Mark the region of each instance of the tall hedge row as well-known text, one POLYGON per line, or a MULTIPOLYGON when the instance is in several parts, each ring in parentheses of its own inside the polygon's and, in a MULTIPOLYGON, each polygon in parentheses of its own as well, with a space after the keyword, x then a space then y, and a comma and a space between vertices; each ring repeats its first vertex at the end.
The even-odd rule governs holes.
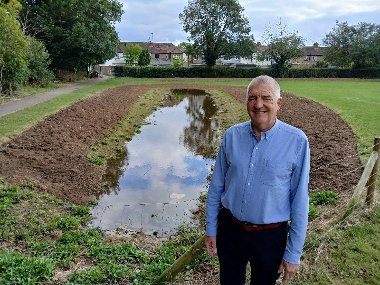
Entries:
MULTIPOLYGON (((154 67, 150 66, 144 67, 116 66, 115 69, 115 76, 122 77, 158 78, 171 78, 175 77, 186 78, 252 78, 261 75, 268 75, 274 77, 278 77, 274 70, 270 68, 261 68, 257 67, 253 68, 240 68, 218 67, 208 68, 210 67, 184 67, 180 68, 168 67, 154 67)), ((300 69, 290 69, 285 72, 285 77, 292 78, 380 78, 380 68, 372 69, 346 69, 318 68, 300 69)))

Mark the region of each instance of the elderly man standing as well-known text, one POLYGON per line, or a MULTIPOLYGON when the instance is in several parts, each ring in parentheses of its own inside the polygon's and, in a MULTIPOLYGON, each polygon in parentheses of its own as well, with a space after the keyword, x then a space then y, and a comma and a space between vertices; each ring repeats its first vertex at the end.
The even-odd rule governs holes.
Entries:
POLYGON ((210 255, 218 256, 220 265, 220 284, 225 285, 234 285, 245 284, 246 274, 246 267, 249 261, 251 268, 251 284, 269 285, 275 284, 282 272, 285 281, 291 278, 298 269, 306 233, 308 217, 308 188, 310 165, 310 153, 308 139, 302 131, 281 121, 276 117, 282 103, 279 84, 270 76, 258 76, 251 81, 247 89, 247 110, 251 120, 233 126, 226 131, 220 147, 209 189, 206 205, 206 246, 210 255))

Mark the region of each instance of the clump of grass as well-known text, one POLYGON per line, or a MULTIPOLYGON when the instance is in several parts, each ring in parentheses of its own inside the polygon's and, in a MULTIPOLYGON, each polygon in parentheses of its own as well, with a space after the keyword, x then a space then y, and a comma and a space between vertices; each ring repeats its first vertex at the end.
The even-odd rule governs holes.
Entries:
POLYGON ((310 203, 314 205, 334 205, 338 202, 339 198, 337 193, 333 191, 328 190, 326 191, 318 192, 314 192, 310 193, 310 203))

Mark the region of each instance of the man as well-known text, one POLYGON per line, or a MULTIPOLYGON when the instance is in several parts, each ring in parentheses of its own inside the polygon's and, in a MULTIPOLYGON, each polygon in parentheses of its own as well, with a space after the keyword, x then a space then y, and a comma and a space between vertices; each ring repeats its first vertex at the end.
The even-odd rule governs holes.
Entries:
POLYGON ((247 262, 251 264, 251 284, 269 285, 275 283, 282 272, 285 281, 291 278, 298 269, 306 233, 308 214, 308 188, 310 164, 309 144, 306 135, 300 130, 277 119, 277 113, 281 106, 282 100, 278 83, 270 76, 258 76, 251 81, 247 89, 247 110, 251 120, 228 128, 223 138, 216 161, 206 203, 206 246, 210 255, 214 256, 218 255, 220 266, 220 281, 222 285, 234 285, 245 284, 247 262))

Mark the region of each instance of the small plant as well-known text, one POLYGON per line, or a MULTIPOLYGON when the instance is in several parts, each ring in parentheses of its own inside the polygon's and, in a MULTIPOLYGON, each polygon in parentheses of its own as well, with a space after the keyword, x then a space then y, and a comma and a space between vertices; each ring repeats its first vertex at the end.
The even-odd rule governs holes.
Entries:
POLYGON ((101 155, 97 156, 87 155, 86 157, 89 162, 99 166, 104 165, 105 161, 105 156, 101 155))
POLYGON ((315 219, 319 216, 319 213, 315 205, 311 203, 309 203, 309 207, 308 220, 311 221, 315 219))
POLYGON ((337 193, 332 191, 328 191, 330 190, 326 191, 313 193, 310 193, 310 203, 314 205, 335 205, 337 202, 339 198, 337 193))
POLYGON ((82 205, 73 205, 69 207, 70 211, 73 215, 86 218, 90 216, 90 208, 88 206, 82 205))
POLYGON ((51 225, 51 228, 54 229, 69 230, 78 228, 80 224, 80 220, 78 218, 67 215, 65 215, 54 220, 51 225))

